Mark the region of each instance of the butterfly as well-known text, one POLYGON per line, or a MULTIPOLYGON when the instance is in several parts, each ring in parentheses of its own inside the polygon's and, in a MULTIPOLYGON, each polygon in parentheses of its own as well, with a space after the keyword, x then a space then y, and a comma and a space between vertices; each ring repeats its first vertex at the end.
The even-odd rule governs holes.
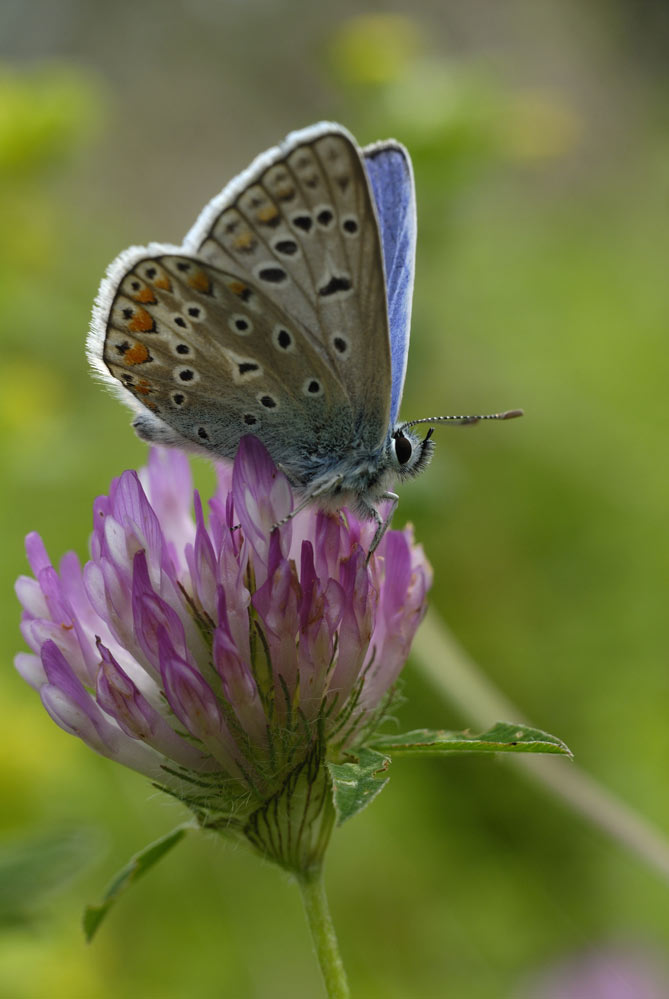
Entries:
POLYGON ((393 140, 361 148, 342 125, 322 122, 288 135, 284 142, 262 154, 205 207, 181 246, 154 244, 127 249, 110 266, 96 298, 87 352, 92 366, 136 412, 132 427, 144 441, 232 459, 244 434, 257 436, 302 497, 296 511, 312 501, 332 510, 345 505, 377 525, 369 554, 378 546, 398 501, 393 482, 417 475, 431 459, 433 427, 422 437, 413 429, 418 423, 464 422, 520 416, 520 410, 475 417, 435 417, 398 423, 408 353, 416 240, 416 212, 412 165, 407 149, 393 140), (377 506, 390 499, 390 513, 383 517, 377 506))

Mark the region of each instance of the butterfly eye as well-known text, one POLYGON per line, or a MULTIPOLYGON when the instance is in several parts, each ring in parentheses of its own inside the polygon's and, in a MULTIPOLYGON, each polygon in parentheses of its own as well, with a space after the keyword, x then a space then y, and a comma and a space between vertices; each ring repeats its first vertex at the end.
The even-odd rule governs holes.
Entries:
POLYGON ((404 465, 409 461, 412 455, 412 444, 403 434, 399 433, 394 438, 395 454, 399 465, 404 465))

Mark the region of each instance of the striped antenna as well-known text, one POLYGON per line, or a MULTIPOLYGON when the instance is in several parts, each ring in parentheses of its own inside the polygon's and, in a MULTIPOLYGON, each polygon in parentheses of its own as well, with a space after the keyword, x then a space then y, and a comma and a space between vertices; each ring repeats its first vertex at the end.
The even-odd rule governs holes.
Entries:
POLYGON ((405 422, 395 429, 397 433, 416 425, 427 423, 450 422, 459 425, 468 425, 477 423, 484 420, 493 420, 500 421, 512 419, 520 417, 524 415, 523 409, 515 409, 495 414, 440 416, 419 419, 405 422))

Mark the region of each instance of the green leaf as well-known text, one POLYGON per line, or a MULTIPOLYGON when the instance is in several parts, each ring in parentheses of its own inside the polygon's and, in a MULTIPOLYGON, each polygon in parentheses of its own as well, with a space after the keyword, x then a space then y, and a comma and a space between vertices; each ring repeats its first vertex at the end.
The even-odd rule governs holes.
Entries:
POLYGON ((111 907, 129 886, 143 875, 170 851, 185 835, 188 829, 194 828, 193 823, 189 822, 181 825, 134 855, 129 862, 113 879, 106 891, 101 903, 87 906, 84 912, 83 924, 86 940, 90 943, 111 907))
POLYGON ((488 753, 501 752, 546 753, 574 757, 563 741, 540 730, 523 725, 498 721, 491 729, 480 735, 473 735, 467 732, 458 732, 422 729, 398 735, 389 735, 375 739, 369 746, 377 751, 394 755, 441 755, 459 752, 479 752, 488 753))
POLYGON ((360 812, 365 807, 383 790, 389 779, 385 774, 390 764, 390 759, 385 755, 370 748, 364 748, 357 751, 350 762, 339 764, 331 763, 327 764, 333 782, 333 797, 338 825, 360 812))

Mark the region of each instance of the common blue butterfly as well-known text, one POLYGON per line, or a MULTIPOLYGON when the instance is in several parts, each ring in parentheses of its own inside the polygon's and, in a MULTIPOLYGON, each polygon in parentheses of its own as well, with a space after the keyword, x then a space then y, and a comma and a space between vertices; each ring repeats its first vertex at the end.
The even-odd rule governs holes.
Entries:
POLYGON ((519 411, 472 417, 437 417, 397 423, 408 352, 416 236, 416 214, 412 166, 407 150, 395 141, 383 141, 361 149, 343 126, 324 122, 290 134, 282 144, 264 153, 208 203, 180 247, 157 244, 127 249, 111 264, 96 301, 88 344, 90 364, 136 412, 132 426, 143 440, 232 459, 242 436, 251 433, 260 439, 302 497, 301 506, 312 501, 333 509, 345 505, 378 524, 370 552, 377 546, 399 499, 389 486, 422 471, 432 455, 432 427, 423 439, 411 429, 418 423, 469 423, 521 415, 519 411), (376 507, 385 498, 393 504, 385 521, 376 507))

